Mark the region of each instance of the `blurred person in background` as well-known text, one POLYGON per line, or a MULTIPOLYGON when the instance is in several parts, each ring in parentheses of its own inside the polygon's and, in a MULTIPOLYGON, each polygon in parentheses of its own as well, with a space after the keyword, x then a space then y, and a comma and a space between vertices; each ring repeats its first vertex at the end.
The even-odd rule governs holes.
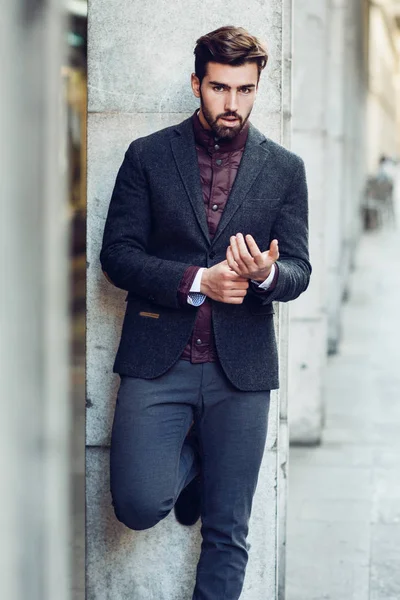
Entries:
POLYGON ((394 227, 396 226, 395 191, 395 183, 396 167, 395 162, 385 155, 381 155, 375 175, 369 176, 366 183, 362 212, 364 229, 369 230, 374 230, 388 225, 394 227))
POLYGON ((380 191, 379 198, 382 204, 382 222, 394 226, 396 221, 394 197, 394 186, 396 171, 395 161, 386 155, 381 155, 376 176, 376 181, 380 191))

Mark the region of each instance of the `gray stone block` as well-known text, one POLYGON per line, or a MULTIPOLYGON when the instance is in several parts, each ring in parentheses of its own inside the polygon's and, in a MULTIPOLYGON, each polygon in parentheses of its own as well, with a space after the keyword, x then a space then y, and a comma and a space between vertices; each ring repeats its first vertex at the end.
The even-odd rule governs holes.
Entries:
POLYGON ((296 0, 294 7, 294 50, 293 99, 294 110, 293 117, 293 131, 299 130, 316 131, 324 129, 326 98, 326 82, 328 74, 326 70, 326 61, 328 4, 327 0, 296 0), (308 43, 310 39, 314 40, 312 44, 308 43))
POLYGON ((88 106, 90 112, 167 113, 180 113, 194 110, 196 104, 190 88, 190 75, 194 68, 193 48, 198 37, 222 25, 237 24, 267 40, 271 59, 261 85, 264 90, 268 90, 268 112, 279 112, 281 108, 281 63, 282 8, 281 0, 261 1, 251 3, 251 10, 244 11, 241 4, 228 4, 205 0, 200 7, 196 0, 183 2, 146 4, 135 0, 128 3, 123 0, 116 0, 111 4, 105 0, 89 1, 89 48, 88 61, 89 79, 88 83, 89 99, 88 106))
POLYGON ((323 428, 324 400, 322 387, 326 361, 327 329, 326 292, 327 255, 326 242, 326 183, 327 175, 325 118, 327 70, 326 66, 328 39, 328 0, 300 0, 294 4, 293 124, 292 147, 305 161, 309 194, 310 255, 312 259, 313 273, 308 290, 295 302, 291 313, 289 391, 289 419, 291 443, 313 445, 320 443, 323 428), (314 43, 308 43, 311 35, 314 43))
POLYGON ((323 402, 323 379, 326 356, 325 350, 326 338, 326 329, 324 321, 319 319, 316 314, 316 319, 291 319, 289 362, 289 412, 288 417, 291 444, 312 445, 320 443, 322 434, 323 416, 324 409, 323 402))
POLYGON ((396 525, 392 524, 374 524, 372 527, 372 538, 371 585, 370 596, 371 600, 385 600, 388 598, 400 598, 400 572, 399 568, 400 560, 400 524, 396 525))
POLYGON ((368 599, 369 579, 369 530, 364 523, 334 522, 318 522, 297 520, 293 521, 289 512, 289 522, 290 542, 287 559, 288 565, 287 600, 340 600, 364 600, 368 599))
POLYGON ((329 443, 324 439, 323 444, 317 448, 293 447, 290 450, 290 461, 294 470, 298 465, 321 466, 342 466, 355 468, 358 467, 370 467, 373 463, 373 448, 364 445, 336 443, 333 441, 329 443))
POLYGON ((310 491, 316 499, 360 500, 370 497, 372 492, 372 483, 370 469, 368 468, 358 467, 357 469, 340 466, 306 466, 298 464, 290 473, 290 485, 294 484, 296 491, 296 498, 300 501, 305 500, 310 497, 310 491))
POLYGON ((303 520, 326 522, 337 522, 346 523, 361 522, 369 525, 372 513, 372 502, 370 498, 363 500, 332 499, 328 499, 304 500, 298 508, 298 517, 303 520))

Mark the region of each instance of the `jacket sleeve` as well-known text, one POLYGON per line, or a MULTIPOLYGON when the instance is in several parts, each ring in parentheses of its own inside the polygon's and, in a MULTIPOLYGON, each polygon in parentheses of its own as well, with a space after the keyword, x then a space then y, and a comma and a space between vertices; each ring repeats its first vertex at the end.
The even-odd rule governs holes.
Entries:
POLYGON ((180 308, 178 297, 179 285, 186 270, 191 265, 179 262, 161 259, 148 253, 148 243, 151 230, 151 208, 147 181, 141 165, 135 142, 133 142, 128 149, 117 176, 109 207, 104 230, 100 259, 104 274, 117 287, 143 297, 160 305, 173 308, 180 308))
POLYGON ((274 289, 264 295, 256 295, 260 303, 266 304, 276 301, 285 302, 296 299, 308 286, 312 269, 309 261, 308 240, 308 194, 304 162, 299 158, 300 162, 294 174, 285 196, 281 210, 277 216, 271 231, 271 240, 278 239, 280 257, 277 262, 279 272, 274 289))

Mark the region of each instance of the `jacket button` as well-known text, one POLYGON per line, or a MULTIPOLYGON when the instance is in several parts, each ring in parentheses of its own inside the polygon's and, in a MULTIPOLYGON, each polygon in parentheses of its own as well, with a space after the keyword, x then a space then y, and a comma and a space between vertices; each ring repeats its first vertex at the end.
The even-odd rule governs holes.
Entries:
POLYGON ((218 209, 218 205, 216 204, 215 203, 212 207, 213 212, 214 211, 217 211, 218 209))
POLYGON ((197 339, 196 341, 196 345, 201 345, 202 341, 201 339, 197 339))
POLYGON ((217 159, 216 162, 216 163, 219 167, 222 163, 222 160, 221 159, 217 159))
POLYGON ((209 258, 212 259, 215 257, 216 253, 213 251, 212 250, 209 254, 209 258))

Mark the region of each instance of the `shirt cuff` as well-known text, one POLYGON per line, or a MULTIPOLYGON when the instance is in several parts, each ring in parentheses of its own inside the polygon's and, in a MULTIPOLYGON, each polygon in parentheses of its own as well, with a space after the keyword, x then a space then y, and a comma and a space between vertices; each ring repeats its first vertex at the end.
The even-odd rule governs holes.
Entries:
POLYGON ((259 288, 261 292, 261 290, 267 291, 271 291, 271 286, 275 287, 277 277, 275 277, 277 273, 277 267, 273 264, 269 275, 263 282, 259 282, 254 280, 251 280, 253 284, 259 288))
POLYGON ((201 283, 202 275, 205 269, 206 268, 199 268, 197 273, 190 288, 189 292, 195 292, 200 293, 201 287, 201 283))
POLYGON ((187 306, 188 302, 188 295, 191 289, 193 283, 200 268, 196 266, 191 266, 186 269, 183 275, 178 288, 178 297, 179 303, 182 307, 187 306))
POLYGON ((187 303, 193 306, 200 306, 206 300, 206 296, 200 292, 201 284, 201 280, 204 268, 200 268, 197 273, 194 279, 191 287, 187 297, 187 303))

